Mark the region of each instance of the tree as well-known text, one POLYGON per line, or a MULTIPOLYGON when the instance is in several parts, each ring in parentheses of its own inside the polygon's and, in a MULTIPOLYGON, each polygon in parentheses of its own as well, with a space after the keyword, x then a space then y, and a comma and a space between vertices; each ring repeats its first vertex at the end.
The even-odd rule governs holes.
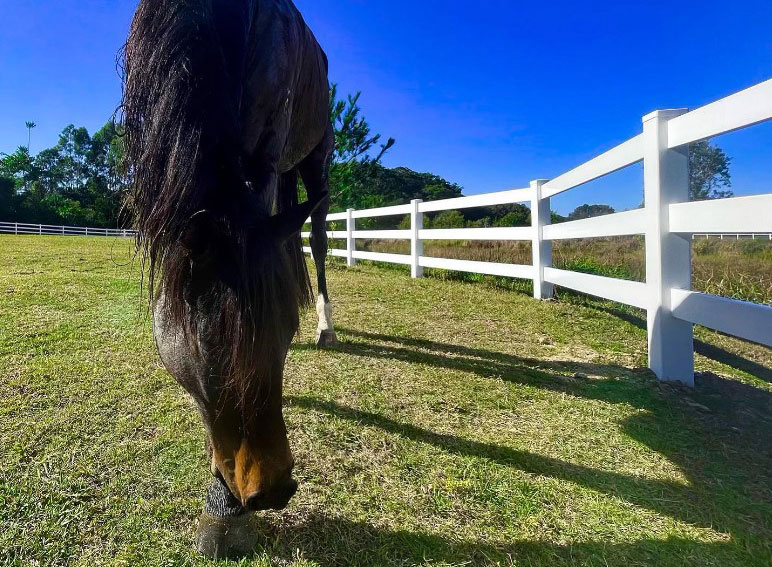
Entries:
POLYGON ((127 180, 121 171, 122 140, 117 125, 111 120, 92 137, 86 129, 69 125, 62 132, 56 145, 31 156, 28 147, 20 147, 14 154, 0 156, 0 214, 3 220, 51 224, 71 224, 104 227, 117 226, 121 192, 127 187, 127 180))
POLYGON ((501 205, 464 209, 463 213, 468 222, 467 224, 472 227, 509 226, 520 226, 530 223, 530 209, 524 205, 519 203, 513 203, 501 205))
POLYGON ((511 209, 502 215, 493 222, 493 226, 498 227, 529 226, 531 223, 530 209, 522 204, 516 203, 509 207, 511 209))
MULTIPOLYGON (((462 196, 462 192, 461 187, 456 184, 448 182, 446 180, 430 174, 416 174, 424 180, 433 182, 423 186, 420 190, 421 198, 425 201, 430 201, 454 198, 462 196)), ((397 169, 405 170, 408 168, 398 168, 397 169)))
POLYGON ((556 224, 564 222, 566 222, 568 219, 555 211, 550 211, 551 220, 551 224, 556 224))
POLYGON ((353 169, 353 178, 359 192, 377 194, 385 205, 402 204, 414 199, 433 200, 452 198, 461 196, 461 189, 458 185, 450 183, 439 176, 428 173, 419 173, 405 167, 386 168, 379 164, 356 165, 353 169))
MULTIPOLYGON (((394 145, 395 140, 391 137, 383 145, 379 134, 373 134, 359 107, 360 93, 337 100, 337 85, 332 85, 330 93, 330 118, 335 132, 335 146, 330 173, 331 210, 343 210, 350 208, 361 209, 402 204, 414 199, 431 200, 447 199, 461 196, 462 188, 430 173, 419 173, 404 167, 390 169, 383 166, 380 162, 385 153, 394 145)), ((375 219, 364 219, 359 223, 365 228, 378 227, 385 228, 394 223, 394 219, 379 218, 375 219)))
POLYGON ((588 218, 615 213, 615 209, 608 205, 595 205, 583 204, 575 209, 575 210, 568 215, 568 220, 576 220, 588 218))
MULTIPOLYGON (((355 168, 360 176, 372 173, 383 156, 395 143, 394 138, 389 138, 386 143, 379 146, 381 134, 373 134, 358 105, 361 92, 341 100, 337 100, 337 85, 332 85, 330 92, 329 112, 335 135, 335 146, 330 173, 331 204, 334 208, 343 209, 362 204, 363 195, 355 195, 355 168), (374 157, 369 154, 375 148, 378 152, 374 157)), ((365 201, 373 207, 381 204, 371 194, 365 201)))
POLYGON ((17 205, 18 197, 14 180, 0 175, 0 221, 8 221, 17 218, 17 205))
POLYGON ((37 126, 35 122, 33 121, 26 121, 25 123, 26 127, 28 130, 28 143, 27 148, 28 152, 30 150, 31 138, 31 130, 35 128, 37 126))
POLYGON ((12 179, 16 188, 21 191, 25 190, 28 186, 30 182, 37 178, 39 172, 36 166, 34 158, 30 154, 28 148, 20 146, 13 154, 0 154, 0 176, 12 179))
POLYGON ((689 152, 689 170, 690 174, 689 185, 689 196, 692 201, 723 198, 732 196, 733 192, 727 188, 731 187, 731 179, 729 168, 731 160, 721 148, 712 145, 707 141, 700 141, 690 145, 689 152))
POLYGON ((361 96, 361 91, 353 95, 348 95, 346 100, 337 100, 337 85, 333 84, 330 90, 330 118, 334 128, 335 136, 335 148, 333 158, 333 164, 347 164, 357 161, 363 162, 368 161, 379 162, 382 157, 395 143, 394 138, 389 138, 386 144, 381 145, 379 153, 373 158, 369 157, 370 150, 377 145, 381 138, 380 134, 372 135, 369 125, 364 117, 360 116, 361 108, 357 105, 361 96))
POLYGON ((463 215, 458 210, 448 210, 440 213, 431 221, 431 227, 438 229, 463 228, 465 225, 465 220, 463 215))

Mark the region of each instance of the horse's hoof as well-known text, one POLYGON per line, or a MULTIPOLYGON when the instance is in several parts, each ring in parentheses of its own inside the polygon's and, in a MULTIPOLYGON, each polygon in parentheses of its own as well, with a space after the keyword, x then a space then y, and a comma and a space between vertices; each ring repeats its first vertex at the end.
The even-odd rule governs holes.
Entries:
POLYGON ((252 554, 258 544, 258 536, 250 520, 251 515, 246 513, 236 517, 216 517, 204 512, 200 517, 195 539, 195 546, 197 551, 206 557, 214 559, 239 558, 252 554))
POLYGON ((318 347, 327 347, 336 346, 338 342, 336 334, 334 330, 322 330, 317 332, 317 339, 316 343, 318 347))

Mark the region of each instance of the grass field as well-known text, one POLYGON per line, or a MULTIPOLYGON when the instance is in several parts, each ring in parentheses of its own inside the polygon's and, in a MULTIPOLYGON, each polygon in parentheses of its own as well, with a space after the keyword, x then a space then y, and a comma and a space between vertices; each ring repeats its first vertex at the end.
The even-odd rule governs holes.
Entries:
MULTIPOLYGON (((692 392, 658 384, 646 369, 646 337, 639 312, 574 296, 544 303, 496 286, 430 278, 412 281, 401 272, 362 264, 350 271, 332 263, 329 276, 341 346, 323 352, 313 346, 315 315, 309 312, 289 358, 286 375, 285 410, 301 489, 287 510, 256 517, 263 548, 237 565, 354 566, 408 565, 769 566, 772 559, 772 351, 698 328, 698 388, 692 392)), ((194 530, 209 481, 203 432, 191 401, 158 364, 128 242, 103 239, 0 236, 0 565, 27 566, 71 565, 226 565, 201 559, 193 551, 194 530)))

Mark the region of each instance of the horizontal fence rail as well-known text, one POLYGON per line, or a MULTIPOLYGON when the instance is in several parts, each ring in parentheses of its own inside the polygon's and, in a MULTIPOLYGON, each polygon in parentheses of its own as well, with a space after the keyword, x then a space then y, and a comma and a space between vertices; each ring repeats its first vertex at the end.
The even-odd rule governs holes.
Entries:
POLYGON ((503 191, 471 196, 443 200, 430 202, 420 202, 418 206, 418 211, 422 213, 433 212, 447 210, 456 210, 469 208, 507 204, 530 201, 530 193, 529 189, 514 189, 516 190, 503 191))
POLYGON ((631 235, 641 234, 645 233, 645 210, 639 209, 590 218, 570 221, 544 227, 544 239, 553 240, 631 235))
POLYGON ((772 233, 737 233, 733 234, 721 233, 694 233, 692 236, 694 240, 703 239, 710 239, 717 238, 721 240, 730 239, 740 240, 747 239, 755 240, 757 239, 764 240, 764 239, 772 241, 772 233))
POLYGON ((135 238, 136 231, 125 229, 114 229, 83 227, 62 226, 35 224, 8 222, 0 222, 0 234, 31 235, 79 236, 95 236, 106 237, 135 238))
POLYGON ((547 198, 589 182, 639 162, 643 159, 643 136, 639 135, 621 144, 601 155, 546 183, 544 187, 544 197, 547 198))
POLYGON ((730 198, 709 201, 669 204, 670 231, 674 232, 687 233, 760 233, 768 231, 772 214, 772 194, 754 196, 730 198))
MULTIPOLYGON (((646 310, 650 368, 663 380, 677 380, 693 386, 694 376, 693 324, 697 324, 772 347, 772 307, 691 291, 691 241, 700 238, 760 238, 772 240, 772 194, 688 203, 688 144, 772 119, 772 79, 696 110, 663 110, 643 117, 643 132, 553 180, 536 180, 527 188, 428 202, 414 200, 409 204, 329 214, 327 221, 345 221, 346 229, 327 232, 330 238, 346 241, 346 249, 332 249, 329 254, 347 259, 347 266, 354 266, 357 260, 370 260, 411 266, 412 277, 421 277, 425 268, 494 275, 532 280, 536 299, 550 298, 555 285, 646 310), (646 248, 646 283, 630 281, 558 269, 552 267, 552 242, 557 240, 619 236, 642 235, 646 248), (551 225, 550 198, 639 162, 643 162, 645 205, 642 209, 551 225), (423 242, 434 240, 531 241, 533 258, 531 265, 522 265, 428 257, 423 254, 423 242), (531 227, 423 229, 424 213, 527 202, 531 206, 531 227), (355 220, 396 215, 409 216, 410 228, 398 230, 357 230, 355 220), (409 240, 410 255, 360 251, 356 247, 356 240, 409 240)), ((311 247, 303 247, 307 255, 312 253, 311 247)))

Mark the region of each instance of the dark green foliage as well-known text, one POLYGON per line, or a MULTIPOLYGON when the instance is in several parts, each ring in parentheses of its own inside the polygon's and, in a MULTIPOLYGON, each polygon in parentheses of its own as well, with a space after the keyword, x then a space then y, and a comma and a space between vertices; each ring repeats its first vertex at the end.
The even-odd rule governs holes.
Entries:
POLYGON ((344 100, 337 100, 337 85, 332 85, 330 92, 330 118, 335 134, 335 146, 330 173, 331 209, 336 210, 344 210, 348 208, 365 208, 379 206, 382 202, 376 194, 361 192, 361 179, 370 177, 384 154, 393 146, 396 140, 389 138, 385 144, 378 145, 381 138, 380 134, 373 135, 365 118, 360 115, 361 108, 357 105, 362 92, 349 96, 344 100), (375 157, 370 155, 370 151, 379 146, 379 152, 375 157))
MULTIPOLYGON (((373 134, 367 120, 362 116, 359 101, 361 94, 349 95, 344 99, 337 100, 337 86, 333 85, 330 92, 330 117, 335 133, 336 144, 330 174, 331 208, 333 212, 350 208, 363 209, 408 203, 411 199, 436 200, 461 196, 461 187, 430 173, 418 173, 403 167, 392 169, 382 166, 380 160, 396 141, 390 137, 385 144, 380 144, 381 134, 373 134)), ((374 219, 361 221, 360 226, 383 226, 394 223, 394 219, 374 219)))
POLYGON ((530 209, 524 205, 519 203, 514 203, 510 204, 488 207, 483 207, 464 210, 464 215, 468 221, 468 226, 473 227, 498 227, 521 226, 527 226, 531 224, 530 209))
POLYGON ((529 225, 530 213, 509 212, 494 222, 494 227, 502 227, 525 226, 529 225))
POLYGON ((0 157, 0 220, 50 224, 85 225, 99 227, 114 227, 119 225, 120 195, 128 182, 119 170, 122 148, 117 125, 111 120, 92 137, 85 128, 69 125, 62 132, 56 145, 31 156, 28 147, 21 147, 14 153, 0 157))
POLYGON ((731 160, 720 147, 712 146, 708 141, 701 141, 690 145, 689 152, 689 163, 690 173, 689 194, 692 201, 730 197, 734 194, 730 189, 731 185, 731 178, 729 167, 731 160))
POLYGON ((458 210, 441 211, 431 222, 431 227, 438 229, 463 228, 465 223, 463 215, 458 210))
POLYGON ((585 204, 576 208, 573 212, 568 215, 568 220, 576 220, 590 218, 614 213, 615 209, 608 205, 593 205, 585 204))
POLYGON ((18 197, 15 185, 14 180, 10 178, 0 176, 0 215, 4 218, 16 218, 18 202, 18 197))
POLYGON ((567 221, 568 219, 554 211, 551 211, 551 224, 555 224, 567 221))
POLYGON ((377 145, 381 138, 380 134, 372 135, 366 119, 360 115, 361 108, 357 105, 362 92, 352 95, 348 95, 346 100, 337 100, 337 85, 333 84, 330 90, 330 118, 335 130, 335 139, 336 145, 333 157, 333 163, 337 165, 370 161, 377 162, 395 143, 394 138, 389 138, 386 144, 381 145, 379 153, 374 159, 368 153, 377 145))
POLYGON ((366 208, 370 206, 385 206, 403 204, 415 199, 421 199, 426 201, 451 198, 461 196, 461 188, 457 185, 450 183, 435 175, 427 173, 418 173, 404 167, 400 167, 392 169, 386 168, 379 163, 352 163, 350 181, 352 189, 350 202, 345 207, 343 203, 333 203, 343 209, 350 207, 355 208, 366 208))

